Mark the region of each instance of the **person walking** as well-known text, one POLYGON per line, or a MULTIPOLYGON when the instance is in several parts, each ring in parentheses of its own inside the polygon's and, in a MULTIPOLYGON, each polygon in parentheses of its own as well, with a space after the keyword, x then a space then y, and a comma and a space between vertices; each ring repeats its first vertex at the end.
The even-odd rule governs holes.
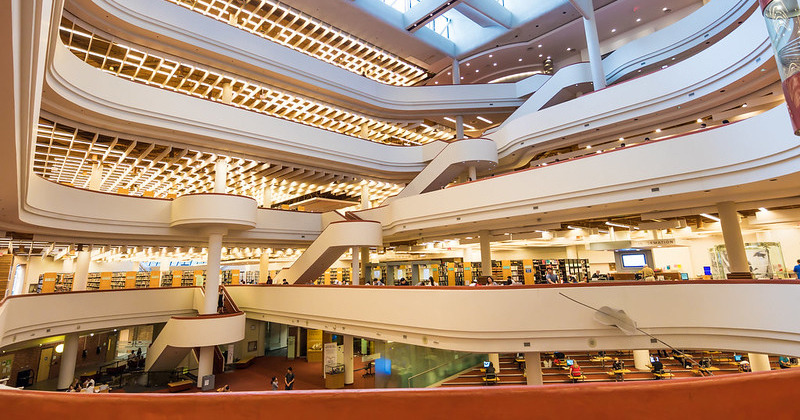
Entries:
POLYGON ((292 390, 293 388, 295 379, 295 375, 294 375, 291 367, 287 367, 287 372, 285 376, 285 390, 292 390))

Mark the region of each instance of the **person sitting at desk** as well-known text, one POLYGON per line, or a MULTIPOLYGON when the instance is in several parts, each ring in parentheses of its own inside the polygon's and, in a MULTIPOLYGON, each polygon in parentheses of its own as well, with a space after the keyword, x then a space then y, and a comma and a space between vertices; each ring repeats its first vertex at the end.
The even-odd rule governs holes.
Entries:
POLYGON ((573 363, 571 367, 570 368, 570 374, 571 378, 576 379, 574 378, 579 378, 582 376, 582 372, 580 367, 578 363, 574 360, 573 363))
POLYGON ((592 274, 591 279, 593 281, 603 281, 608 280, 608 276, 605 274, 601 274, 599 269, 594 274, 592 274))
POLYGON ((436 284, 433 277, 431 275, 428 279, 428 286, 438 286, 438 284, 436 284))
POLYGON ((376 286, 385 286, 385 282, 384 284, 379 278, 377 278, 373 281, 373 285, 376 286))
POLYGON ((615 358, 613 364, 612 363, 612 368, 615 372, 616 371, 624 369, 624 361, 621 361, 617 358, 615 358))
POLYGON ((488 364, 485 369, 485 374, 484 378, 486 379, 485 383, 490 383, 495 384, 496 382, 495 380, 497 376, 496 377, 496 372, 495 367, 494 367, 492 362, 488 362, 488 364))
POLYGON ((645 282, 646 281, 655 281, 655 274, 654 270, 647 265, 644 265, 644 266, 640 272, 645 282))
POLYGON ((655 374, 663 374, 664 372, 664 367, 662 362, 658 361, 654 361, 652 364, 651 372, 655 374))
POLYGON ((548 284, 557 284, 562 282, 558 279, 558 275, 554 273, 552 267, 548 267, 546 270, 545 280, 546 280, 548 284))
POLYGON ((791 368, 791 364, 790 359, 786 356, 780 356, 779 359, 779 367, 782 369, 791 368))

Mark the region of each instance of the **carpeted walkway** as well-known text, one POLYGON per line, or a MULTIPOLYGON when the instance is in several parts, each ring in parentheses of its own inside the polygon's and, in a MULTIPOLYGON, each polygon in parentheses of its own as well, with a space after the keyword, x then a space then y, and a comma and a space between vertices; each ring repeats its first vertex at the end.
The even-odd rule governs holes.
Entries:
MULTIPOLYGON (((216 375, 214 385, 218 388, 228 384, 232 391, 266 391, 271 390, 270 381, 273 376, 277 376, 280 386, 280 391, 284 390, 284 377, 287 371, 287 367, 292 366, 295 376, 295 390, 302 390, 325 389, 322 363, 309 363, 304 359, 289 360, 285 357, 264 356, 256 358, 251 366, 244 369, 236 370, 216 375)), ((354 385, 345 385, 345 389, 369 389, 374 388, 374 376, 362 377, 364 370, 356 370, 354 374, 354 385)), ((354 369, 362 369, 366 364, 361 362, 361 357, 357 355, 354 359, 354 369)), ((149 392, 169 392, 165 389, 157 389, 149 392)), ((200 392, 199 388, 182 392, 200 392)))

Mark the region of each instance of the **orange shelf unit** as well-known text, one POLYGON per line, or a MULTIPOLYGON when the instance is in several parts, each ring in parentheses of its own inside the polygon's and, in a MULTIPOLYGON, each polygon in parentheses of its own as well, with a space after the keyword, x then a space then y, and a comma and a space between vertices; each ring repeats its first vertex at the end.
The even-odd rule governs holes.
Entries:
POLYGON ((111 289, 111 285, 113 273, 111 272, 101 272, 100 275, 99 286, 99 290, 109 290, 111 289))
POLYGON ((41 293, 51 293, 55 292, 55 286, 57 277, 57 273, 53 272, 48 273, 43 273, 43 280, 42 284, 41 293))
POLYGON ((124 289, 132 289, 136 287, 136 276, 137 272, 133 271, 127 271, 125 277, 124 289))
POLYGON ((160 287, 160 271, 151 271, 150 273, 149 288, 156 288, 160 287))
POLYGON ((175 270, 171 272, 173 276, 172 279, 172 287, 180 287, 181 285, 182 276, 183 272, 182 270, 175 270))

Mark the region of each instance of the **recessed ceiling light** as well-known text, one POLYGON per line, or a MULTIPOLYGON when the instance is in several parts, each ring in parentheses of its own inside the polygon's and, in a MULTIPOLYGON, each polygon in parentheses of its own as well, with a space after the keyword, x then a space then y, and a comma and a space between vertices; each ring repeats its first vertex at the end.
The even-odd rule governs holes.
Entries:
POLYGON ((640 22, 641 20, 641 18, 637 18, 636 21, 636 22, 640 22))
POLYGON ((543 57, 543 54, 539 54, 538 58, 539 56, 540 58, 543 57))
POLYGON ((538 48, 541 48, 542 46, 542 44, 538 44, 538 48))
POLYGON ((492 58, 493 56, 493 54, 489 54, 489 56, 487 57, 492 58))
POLYGON ((701 119, 697 119, 696 121, 697 123, 701 123, 704 121, 701 119))
POLYGON ((449 117, 444 117, 444 119, 450 122, 454 123, 457 121, 449 117))
POLYGON ((478 73, 479 71, 480 70, 476 69, 475 72, 478 73))
POLYGON ((667 12, 665 11, 670 10, 666 7, 664 7, 663 6, 662 11, 663 11, 667 12))
POLYGON ((587 145, 586 148, 586 149, 590 149, 593 147, 591 145, 587 145))
POLYGON ((493 66, 497 66, 497 63, 493 63, 493 66))
POLYGON ((463 76, 459 78, 462 80, 465 78, 463 76))
POLYGON ((486 118, 479 116, 475 117, 479 120, 480 120, 489 124, 490 124, 494 123, 490 120, 486 118))
POLYGON ((748 106, 747 103, 744 103, 742 106, 742 108, 746 108, 748 106))
POLYGON ((656 133, 660 133, 662 131, 660 128, 658 129, 655 130, 656 133))
POLYGON ((570 51, 573 49, 571 47, 567 47, 566 51, 570 51))
POLYGON ((470 63, 466 63, 466 66, 470 66, 470 63))
POLYGON ((440 82, 436 81, 435 84, 438 84, 440 82))
POLYGON ((451 72, 447 72, 447 75, 451 75, 451 72))
POLYGON ((519 63, 520 62, 524 60, 521 58, 518 59, 519 63))
POLYGON ((616 30, 614 27, 611 31, 612 33, 616 32, 616 30))

